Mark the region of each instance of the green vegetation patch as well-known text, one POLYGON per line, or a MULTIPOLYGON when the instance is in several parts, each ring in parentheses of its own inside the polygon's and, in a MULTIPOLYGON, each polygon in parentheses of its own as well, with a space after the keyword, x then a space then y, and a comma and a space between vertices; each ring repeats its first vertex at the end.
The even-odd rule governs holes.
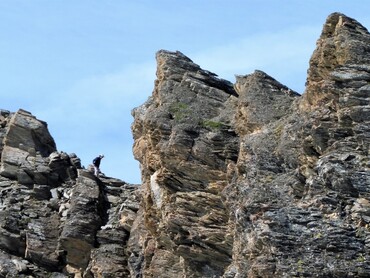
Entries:
POLYGON ((173 117, 176 121, 180 121, 186 117, 190 113, 189 109, 189 105, 186 104, 181 102, 177 102, 170 105, 169 111, 173 116, 173 117))
POLYGON ((208 120, 205 120, 201 121, 200 125, 205 128, 216 129, 221 129, 225 127, 225 124, 221 123, 223 122, 219 122, 208 120))

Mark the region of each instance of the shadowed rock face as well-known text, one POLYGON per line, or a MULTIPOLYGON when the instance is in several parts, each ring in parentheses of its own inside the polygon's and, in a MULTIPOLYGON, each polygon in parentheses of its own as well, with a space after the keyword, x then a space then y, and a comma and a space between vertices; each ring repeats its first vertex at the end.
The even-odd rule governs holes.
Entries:
POLYGON ((369 127, 370 35, 357 21, 335 12, 328 17, 310 62, 305 93, 301 96, 265 73, 257 70, 251 74, 237 77, 233 84, 200 67, 180 52, 159 51, 156 56, 158 67, 153 95, 141 106, 133 110, 134 156, 141 162, 142 186, 135 186, 116 179, 103 176, 98 179, 89 170, 83 169, 77 155, 58 152, 46 124, 22 109, 16 113, 0 110, 0 277, 68 277, 193 277, 369 277, 370 217, 369 127))
POLYGON ((82 168, 79 158, 74 154, 68 154, 57 151, 54 141, 47 129, 46 123, 40 121, 26 111, 20 110, 15 114, 1 109, 0 126, 1 148, 0 193, 0 277, 7 277, 63 277, 74 275, 78 277, 128 277, 127 257, 124 250, 139 203, 139 187, 127 184, 119 180, 106 177, 97 178, 90 172, 82 168))

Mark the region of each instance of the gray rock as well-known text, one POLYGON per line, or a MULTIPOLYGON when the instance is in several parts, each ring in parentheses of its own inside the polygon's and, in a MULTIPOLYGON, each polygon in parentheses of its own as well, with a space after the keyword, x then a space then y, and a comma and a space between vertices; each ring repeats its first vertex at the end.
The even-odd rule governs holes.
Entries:
POLYGON ((58 245, 59 235, 59 228, 60 222, 59 218, 56 213, 55 213, 46 218, 42 217, 39 219, 33 219, 28 223, 26 237, 26 243, 25 258, 34 263, 38 265, 46 268, 52 270, 59 270, 61 263, 61 258, 58 245))
POLYGON ((306 91, 302 97, 261 71, 245 76, 238 76, 234 87, 201 68, 181 53, 162 51, 157 52, 157 78, 152 98, 133 111, 134 154, 141 164, 143 183, 143 199, 142 208, 132 226, 128 247, 130 253, 129 264, 132 277, 148 276, 235 277, 365 277, 369 275, 367 247, 369 238, 367 209, 369 177, 368 173, 369 127, 369 96, 368 92, 370 39, 368 31, 356 21, 341 14, 335 13, 329 16, 310 62, 306 91))
POLYGON ((15 113, 0 109, 0 277, 9 277, 228 277, 369 277, 370 217, 369 109, 370 37, 368 31, 355 20, 335 12, 328 17, 310 62, 305 94, 300 96, 265 73, 258 70, 248 75, 238 76, 234 85, 197 65, 182 53, 162 50, 157 53, 157 78, 152 96, 141 106, 133 110, 134 155, 141 162, 142 186, 128 184, 118 179, 105 176, 95 177, 89 168, 85 170, 76 154, 58 151, 45 123, 22 109, 15 113))
POLYGON ((139 206, 138 187, 113 178, 98 180, 90 173, 81 169, 80 159, 74 154, 69 155, 63 152, 58 152, 47 129, 46 123, 38 120, 28 112, 21 110, 14 114, 2 112, 0 135, 1 140, 0 211, 0 249, 18 257, 0 258, 0 277, 25 277, 29 275, 36 277, 67 277, 67 275, 88 275, 95 273, 106 275, 108 270, 116 277, 128 272, 128 267, 120 263, 126 261, 126 255, 122 251, 129 236, 128 230, 139 206), (121 210, 130 212, 130 220, 121 221, 121 210))
POLYGON ((48 131, 46 123, 38 120, 28 112, 23 110, 19 110, 18 112, 13 115, 10 121, 7 132, 5 143, 5 145, 10 147, 17 148, 21 145, 23 150, 27 150, 33 149, 38 152, 43 156, 47 156, 51 153, 56 150, 55 143, 48 131))
POLYGON ((90 251, 95 245, 95 236, 97 231, 101 225, 102 221, 99 210, 102 205, 99 186, 94 178, 90 179, 86 177, 80 176, 77 181, 72 193, 71 202, 67 218, 64 224, 60 239, 61 248, 66 252, 66 262, 74 267, 85 269, 87 267, 90 257, 90 251))

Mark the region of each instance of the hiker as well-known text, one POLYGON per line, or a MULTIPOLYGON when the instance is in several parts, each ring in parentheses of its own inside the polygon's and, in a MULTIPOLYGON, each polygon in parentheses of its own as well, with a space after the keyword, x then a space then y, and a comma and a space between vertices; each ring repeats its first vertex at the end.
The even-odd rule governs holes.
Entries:
POLYGON ((94 174, 97 178, 98 177, 100 172, 100 167, 99 169, 101 160, 103 157, 104 159, 104 155, 100 154, 102 155, 97 156, 99 157, 94 158, 93 162, 94 170, 94 174))

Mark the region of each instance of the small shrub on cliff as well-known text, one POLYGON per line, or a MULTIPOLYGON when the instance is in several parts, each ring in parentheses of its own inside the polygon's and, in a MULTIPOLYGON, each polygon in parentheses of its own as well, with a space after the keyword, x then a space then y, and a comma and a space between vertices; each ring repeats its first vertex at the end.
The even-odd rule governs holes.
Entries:
POLYGON ((181 102, 171 104, 169 111, 172 115, 173 117, 176 121, 180 121, 184 119, 189 113, 189 106, 186 104, 181 102))
POLYGON ((216 129, 221 129, 226 126, 223 123, 219 122, 217 122, 209 120, 204 120, 200 122, 200 125, 205 128, 216 129))

